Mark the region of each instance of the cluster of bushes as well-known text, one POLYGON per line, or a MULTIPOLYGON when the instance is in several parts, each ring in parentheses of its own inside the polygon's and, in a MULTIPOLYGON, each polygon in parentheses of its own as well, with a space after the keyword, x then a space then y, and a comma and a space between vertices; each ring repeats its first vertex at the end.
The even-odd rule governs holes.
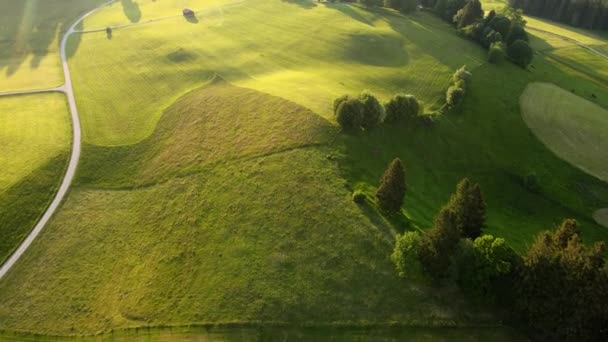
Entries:
POLYGON ((556 230, 539 233, 535 241, 523 255, 517 254, 504 239, 482 234, 485 223, 485 203, 478 184, 474 184, 465 179, 458 186, 457 190, 448 203, 437 215, 432 228, 423 233, 407 232, 398 236, 391 258, 400 276, 413 279, 423 276, 438 282, 451 280, 458 284, 462 291, 472 299, 485 304, 498 306, 507 319, 524 327, 534 339, 546 341, 568 340, 595 341, 604 340, 608 331, 608 267, 604 260, 605 246, 602 241, 587 247, 583 242, 579 228, 575 220, 565 220, 556 230))
POLYGON ((385 122, 398 122, 417 118, 422 112, 422 105, 413 95, 397 94, 382 106, 377 97, 368 91, 364 91, 359 96, 355 97, 348 95, 344 95, 334 100, 333 107, 335 118, 339 125, 345 130, 353 131, 362 129, 369 130, 385 122))
POLYGON ((472 74, 467 70, 466 66, 463 66, 455 72, 452 77, 452 83, 447 90, 446 95, 446 103, 449 108, 454 108, 458 106, 464 98, 466 91, 466 89, 472 78, 472 74))

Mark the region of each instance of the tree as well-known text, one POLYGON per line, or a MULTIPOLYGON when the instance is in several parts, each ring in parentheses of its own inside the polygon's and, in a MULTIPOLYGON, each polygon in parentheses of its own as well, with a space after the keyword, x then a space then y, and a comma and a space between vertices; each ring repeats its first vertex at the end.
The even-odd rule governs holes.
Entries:
POLYGON ((466 5, 466 0, 447 0, 446 8, 444 12, 445 13, 441 13, 444 19, 450 22, 452 22, 454 15, 462 8, 466 5))
POLYGON ((380 209, 386 212, 391 213, 398 212, 403 204, 406 189, 405 178, 405 171, 402 163, 399 158, 395 158, 388 167, 380 181, 380 185, 376 193, 376 196, 380 209))
POLYGON ((395 122, 407 119, 415 118, 420 113, 421 109, 421 105, 418 101, 414 95, 398 94, 392 98, 385 104, 386 116, 385 121, 390 122, 395 122))
POLYGON ((448 106, 450 107, 454 107, 458 106, 464 97, 465 93, 464 89, 460 87, 456 86, 450 86, 447 91, 446 94, 446 101, 448 106))
POLYGON ((515 306, 520 317, 532 329, 545 340, 599 341, 604 340, 608 331, 608 312, 605 307, 608 302, 608 270, 604 261, 605 244, 601 241, 587 247, 583 242, 579 226, 575 220, 565 220, 557 230, 543 232, 538 235, 524 257, 516 289, 515 306))
POLYGON ((444 207, 440 211, 435 220, 433 227, 424 233, 420 243, 418 257, 425 272, 435 280, 440 280, 448 275, 448 270, 451 264, 451 260, 459 240, 459 232, 458 230, 456 216, 450 208, 444 207))
POLYGON ((456 216, 459 230, 462 237, 474 239, 481 236, 483 227, 485 226, 485 213, 486 205, 479 184, 473 184, 467 177, 458 183, 456 193, 451 198, 447 206, 453 211, 456 216))
POLYGON ((419 249, 421 241, 421 235, 417 232, 408 232, 397 236, 396 243, 392 254, 391 255, 391 259, 394 263, 397 269, 399 276, 403 278, 415 278, 422 272, 422 267, 418 258, 419 249))
POLYGON ((375 127, 383 121, 385 117, 385 109, 380 103, 375 96, 368 91, 363 91, 359 97, 359 101, 362 103, 363 115, 361 126, 367 130, 371 129, 375 127))
POLYGON ((521 9, 516 9, 508 5, 503 7, 503 8, 499 10, 499 13, 510 20, 513 26, 514 25, 519 26, 523 28, 527 23, 525 19, 523 17, 523 10, 521 9))
POLYGON ((341 127, 346 130, 353 130, 360 129, 362 123, 363 117, 363 106, 358 99, 351 98, 347 98, 340 101, 336 110, 336 120, 341 127))
POLYGON ((455 84, 456 83, 461 80, 465 82, 465 85, 469 83, 472 77, 472 73, 468 71, 466 65, 463 65, 462 67, 455 71, 455 72, 452 76, 452 80, 455 84))
POLYGON ((438 15, 442 17, 445 15, 447 8, 447 4, 448 0, 437 0, 433 8, 433 11, 438 15))
POLYGON ((456 24, 457 28, 462 28, 472 24, 476 21, 483 18, 484 11, 483 11, 481 3, 477 0, 469 0, 463 8, 459 10, 453 18, 453 22, 456 24))
POLYGON ((533 51, 527 42, 523 40, 517 40, 507 48, 507 54, 515 63, 523 68, 527 68, 527 67, 531 62, 533 58, 533 51))
POLYGON ((496 31, 500 33, 502 37, 506 37, 508 33, 511 26, 511 22, 508 18, 503 15, 497 14, 492 19, 488 24, 489 27, 496 31))

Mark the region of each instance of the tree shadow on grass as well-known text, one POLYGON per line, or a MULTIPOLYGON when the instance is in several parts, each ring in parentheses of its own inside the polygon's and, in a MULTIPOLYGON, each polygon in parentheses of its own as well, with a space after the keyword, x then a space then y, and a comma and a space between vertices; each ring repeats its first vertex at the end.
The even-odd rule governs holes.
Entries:
POLYGON ((351 17, 351 18, 370 26, 374 26, 373 21, 366 17, 359 12, 363 11, 358 7, 354 5, 339 3, 328 3, 324 3, 326 7, 337 10, 351 17))
POLYGON ((282 0, 282 1, 290 4, 294 4, 306 9, 311 9, 317 6, 312 0, 282 0))
POLYGON ((365 201, 357 204, 362 213, 366 216, 373 225, 378 228, 383 235, 391 242, 395 240, 396 234, 402 234, 411 226, 408 218, 401 212, 392 214, 381 213, 374 202, 374 199, 366 195, 365 201))
POLYGON ((132 0, 121 0, 121 2, 125 16, 133 23, 136 23, 140 21, 142 16, 141 11, 138 4, 132 0))

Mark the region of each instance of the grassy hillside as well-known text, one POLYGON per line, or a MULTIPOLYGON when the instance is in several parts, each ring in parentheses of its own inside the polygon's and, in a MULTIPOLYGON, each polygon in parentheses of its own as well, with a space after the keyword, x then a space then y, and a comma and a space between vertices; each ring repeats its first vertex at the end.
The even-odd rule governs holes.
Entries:
POLYGON ((107 179, 105 167, 95 171, 84 162, 86 179, 72 191, 63 208, 16 268, 0 284, 0 328, 62 334, 89 333, 128 326, 214 322, 276 321, 306 323, 359 322, 398 322, 416 324, 481 324, 492 320, 478 309, 468 307, 458 294, 448 289, 436 289, 398 279, 388 258, 394 233, 390 226, 374 224, 379 217, 364 215, 351 199, 328 144, 334 133, 332 126, 305 108, 268 95, 216 82, 184 97, 167 110, 151 139, 120 154, 141 156, 141 163, 113 164, 118 180, 107 179), (131 181, 157 179, 157 184, 127 190, 111 189, 111 184, 120 184, 131 173, 131 181), (180 170, 202 167, 199 172, 163 179, 176 164, 174 158, 184 161, 180 170), (217 128, 232 139, 226 142, 214 140, 217 128), (183 132, 201 144, 183 143, 183 132), (209 136, 216 144, 204 143, 209 136), (293 141, 300 134, 307 138, 293 141))
MULTIPOLYGON (((230 82, 285 98, 305 106, 326 117, 331 116, 330 104, 333 98, 347 92, 358 92, 367 88, 386 98, 399 91, 415 92, 430 109, 441 105, 444 87, 448 85, 452 70, 464 64, 475 67, 485 59, 485 52, 475 44, 465 42, 454 33, 451 27, 433 16, 424 13, 408 18, 374 13, 344 4, 327 5, 307 2, 312 7, 304 9, 296 3, 273 1, 250 0, 237 5, 199 15, 199 23, 191 23, 180 17, 145 25, 115 30, 110 40, 104 32, 89 33, 74 37, 75 54, 70 63, 83 124, 85 142, 102 145, 116 145, 131 144, 145 139, 154 129, 164 109, 184 93, 196 87, 216 73, 230 82)), ((111 21, 115 14, 101 11, 90 19, 98 21, 111 21)))
POLYGON ((0 98, 0 145, 4 151, 0 155, 0 163, 2 170, 0 177, 0 262, 3 262, 33 226, 50 201, 61 179, 70 149, 71 138, 71 129, 67 114, 67 104, 63 94, 41 94, 37 95, 17 96, 0 98))
POLYGON ((61 35, 72 23, 81 14, 104 2, 104 0, 31 0, 17 1, 11 0, 0 3, 0 66, 0 92, 6 91, 30 89, 37 89, 57 86, 63 83, 59 52, 59 47, 61 35))

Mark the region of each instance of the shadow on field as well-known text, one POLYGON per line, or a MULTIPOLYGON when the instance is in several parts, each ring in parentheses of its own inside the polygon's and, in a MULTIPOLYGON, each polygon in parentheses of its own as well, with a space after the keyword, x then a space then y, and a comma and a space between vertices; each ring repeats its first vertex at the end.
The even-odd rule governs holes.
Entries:
POLYGON ((329 8, 337 10, 351 17, 351 18, 370 26, 374 26, 373 21, 367 18, 360 13, 362 10, 353 5, 345 4, 333 4, 325 2, 324 4, 329 8))
POLYGON ((133 23, 136 23, 140 21, 142 15, 140 10, 139 5, 132 0, 121 0, 121 2, 125 16, 133 23))
POLYGON ((187 22, 194 24, 195 24, 199 23, 199 19, 197 18, 195 14, 190 15, 184 16, 187 22))
POLYGON ((316 7, 317 5, 311 0, 282 0, 282 1, 290 4, 294 4, 306 9, 310 9, 316 7))

